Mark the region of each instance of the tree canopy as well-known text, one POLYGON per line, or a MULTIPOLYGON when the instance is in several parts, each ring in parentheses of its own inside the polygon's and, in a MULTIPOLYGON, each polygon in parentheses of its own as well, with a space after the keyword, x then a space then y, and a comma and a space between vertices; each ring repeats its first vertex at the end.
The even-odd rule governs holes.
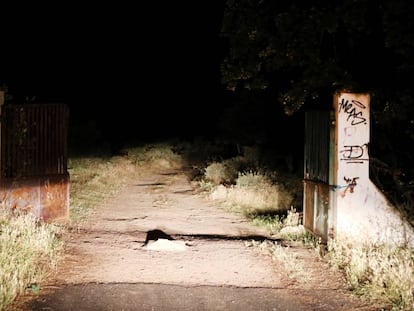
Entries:
POLYGON ((313 1, 296 0, 286 1, 260 0, 228 0, 225 9, 221 34, 226 40, 229 48, 228 53, 222 64, 222 80, 228 90, 251 89, 270 89, 287 113, 293 113, 307 103, 315 102, 320 96, 337 88, 349 88, 367 91, 381 95, 403 90, 409 86, 409 78, 414 68, 414 49, 413 26, 414 3, 402 0, 371 0, 313 1))
POLYGON ((304 107, 318 107, 322 104, 331 109, 333 92, 343 89, 368 92, 372 95, 372 129, 373 137, 370 148, 370 153, 391 167, 403 168, 410 177, 409 182, 413 183, 414 170, 412 166, 413 157, 410 146, 414 144, 414 96, 411 80, 414 70, 414 2, 407 0, 295 0, 284 1, 263 0, 226 0, 221 31, 221 35, 226 45, 226 54, 221 65, 222 84, 229 90, 240 94, 244 91, 265 93, 289 115, 295 114, 304 107))

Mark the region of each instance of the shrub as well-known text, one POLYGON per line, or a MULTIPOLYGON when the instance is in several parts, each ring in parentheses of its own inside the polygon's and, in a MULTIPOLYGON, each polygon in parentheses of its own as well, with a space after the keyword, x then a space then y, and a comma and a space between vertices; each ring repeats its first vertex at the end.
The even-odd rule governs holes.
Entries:
POLYGON ((337 238, 328 243, 329 252, 328 257, 331 264, 343 271, 349 283, 355 292, 368 298, 378 299, 383 300, 393 306, 394 310, 414 310, 414 251, 408 248, 388 245, 370 245, 366 244, 356 245, 348 243, 345 239, 337 238))
POLYGON ((236 184, 228 188, 218 187, 211 193, 210 198, 223 200, 227 206, 240 211, 246 215, 253 214, 273 214, 287 211, 290 207, 292 196, 280 185, 275 185, 265 176, 259 173, 253 172, 249 172, 245 173, 240 173, 236 181, 236 184))

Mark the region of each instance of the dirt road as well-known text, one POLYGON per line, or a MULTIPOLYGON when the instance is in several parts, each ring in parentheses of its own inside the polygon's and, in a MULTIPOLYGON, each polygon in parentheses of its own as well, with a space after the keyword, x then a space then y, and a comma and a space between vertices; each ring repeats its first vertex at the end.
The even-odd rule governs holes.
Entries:
POLYGON ((40 294, 26 297, 11 310, 263 310, 382 310, 378 307, 365 303, 349 293, 340 275, 329 269, 328 265, 312 250, 298 244, 289 248, 292 269, 286 269, 285 265, 252 245, 252 241, 272 241, 272 237, 266 231, 255 226, 241 216, 230 213, 195 192, 183 170, 166 170, 138 179, 126 187, 115 197, 93 213, 88 222, 67 236, 66 257, 55 277, 45 284, 40 294))

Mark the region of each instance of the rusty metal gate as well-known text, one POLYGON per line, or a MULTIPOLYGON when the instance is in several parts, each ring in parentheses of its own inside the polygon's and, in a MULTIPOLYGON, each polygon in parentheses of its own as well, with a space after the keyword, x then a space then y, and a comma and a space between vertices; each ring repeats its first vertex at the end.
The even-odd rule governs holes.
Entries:
POLYGON ((68 216, 69 206, 69 175, 67 169, 67 142, 69 111, 67 106, 63 104, 24 104, 22 105, 4 105, 1 109, 0 198, 2 204, 14 209, 29 210, 41 219, 47 221, 68 216))
POLYGON ((329 184, 330 178, 330 157, 332 144, 331 143, 331 117, 332 113, 329 111, 307 111, 305 114, 305 133, 304 156, 304 188, 303 211, 304 209, 303 224, 306 229, 322 239, 325 243, 328 238, 328 215, 330 188, 329 184))

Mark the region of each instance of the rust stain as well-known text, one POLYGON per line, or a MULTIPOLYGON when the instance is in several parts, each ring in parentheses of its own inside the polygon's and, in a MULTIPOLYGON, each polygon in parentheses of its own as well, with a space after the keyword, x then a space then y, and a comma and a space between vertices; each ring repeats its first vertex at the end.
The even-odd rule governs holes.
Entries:
POLYGON ((328 226, 327 219, 328 215, 329 197, 329 185, 320 182, 316 182, 308 180, 304 180, 304 213, 303 224, 306 229, 322 239, 323 241, 327 241, 328 237, 328 226))
POLYGON ((26 212, 30 212, 38 218, 46 222, 51 222, 60 219, 65 219, 69 217, 69 193, 70 181, 69 174, 62 174, 60 175, 49 175, 37 177, 21 179, 9 178, 4 178, 0 180, 0 197, 3 204, 16 211, 26 212))

